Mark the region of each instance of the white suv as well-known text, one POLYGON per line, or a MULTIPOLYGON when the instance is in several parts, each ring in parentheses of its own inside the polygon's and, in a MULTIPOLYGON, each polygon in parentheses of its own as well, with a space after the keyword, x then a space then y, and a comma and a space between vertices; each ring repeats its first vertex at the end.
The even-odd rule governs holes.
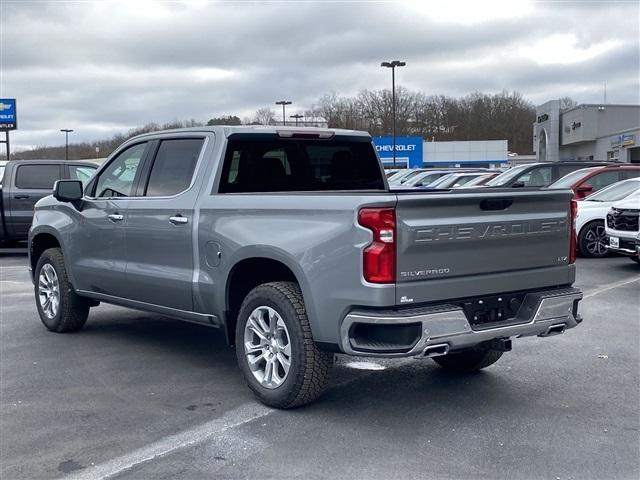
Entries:
POLYGON ((635 196, 630 198, 614 203, 606 218, 606 234, 609 238, 608 250, 628 256, 640 264, 640 230, 639 226, 640 208, 640 197, 635 196))

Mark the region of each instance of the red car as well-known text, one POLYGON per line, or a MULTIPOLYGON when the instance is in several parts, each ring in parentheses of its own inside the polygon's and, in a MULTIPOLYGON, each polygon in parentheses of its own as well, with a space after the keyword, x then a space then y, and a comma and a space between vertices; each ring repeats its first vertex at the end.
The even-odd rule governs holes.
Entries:
POLYGON ((571 188, 574 192, 574 198, 580 200, 601 189, 619 181, 633 178, 640 177, 640 165, 624 164, 595 167, 591 167, 577 170, 566 175, 549 186, 549 188, 571 188))

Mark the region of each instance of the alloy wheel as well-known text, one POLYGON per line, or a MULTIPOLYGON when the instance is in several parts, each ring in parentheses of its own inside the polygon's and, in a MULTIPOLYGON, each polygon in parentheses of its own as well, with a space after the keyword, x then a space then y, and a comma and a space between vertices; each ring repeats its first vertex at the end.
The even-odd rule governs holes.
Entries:
POLYGON ((270 389, 278 388, 287 378, 291 364, 291 348, 290 337, 285 322, 277 311, 267 306, 259 306, 252 311, 246 323, 244 333, 244 350, 248 365, 255 379, 263 386, 270 389))

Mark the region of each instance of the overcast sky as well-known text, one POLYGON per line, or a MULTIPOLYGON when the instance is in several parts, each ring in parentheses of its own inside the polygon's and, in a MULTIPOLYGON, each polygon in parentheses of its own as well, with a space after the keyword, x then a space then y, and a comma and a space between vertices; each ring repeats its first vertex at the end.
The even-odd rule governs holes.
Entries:
POLYGON ((390 72, 379 66, 381 60, 405 60, 408 66, 398 71, 397 83, 407 88, 437 94, 460 96, 475 91, 518 90, 535 104, 568 95, 583 103, 602 102, 605 80, 609 103, 640 103, 639 1, 615 2, 569 2, 489 1, 457 2, 452 0, 388 2, 326 1, 302 2, 184 2, 158 3, 143 1, 109 2, 37 2, 0 0, 1 97, 18 98, 19 130, 12 133, 13 148, 60 144, 65 140, 59 128, 73 128, 72 141, 100 139, 152 121, 163 122, 193 118, 202 121, 221 115, 251 116, 255 110, 282 98, 294 101, 289 114, 309 108, 322 93, 355 94, 358 90, 389 88, 390 72))

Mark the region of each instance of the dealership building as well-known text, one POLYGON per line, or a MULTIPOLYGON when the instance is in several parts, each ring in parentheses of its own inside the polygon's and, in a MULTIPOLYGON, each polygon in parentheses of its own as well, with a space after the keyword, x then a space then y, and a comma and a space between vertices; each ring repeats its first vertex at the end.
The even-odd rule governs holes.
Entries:
POLYGON ((396 137, 394 142, 393 137, 374 137, 373 141, 384 166, 389 167, 393 165, 393 152, 395 142, 396 162, 396 166, 404 168, 427 167, 463 167, 496 168, 507 165, 509 161, 507 140, 456 141, 432 142, 425 141, 420 137, 396 137))
POLYGON ((604 160, 632 163, 640 163, 640 105, 588 104, 582 104, 570 109, 561 110, 559 100, 552 100, 536 108, 536 121, 533 126, 533 145, 537 161, 604 160))

